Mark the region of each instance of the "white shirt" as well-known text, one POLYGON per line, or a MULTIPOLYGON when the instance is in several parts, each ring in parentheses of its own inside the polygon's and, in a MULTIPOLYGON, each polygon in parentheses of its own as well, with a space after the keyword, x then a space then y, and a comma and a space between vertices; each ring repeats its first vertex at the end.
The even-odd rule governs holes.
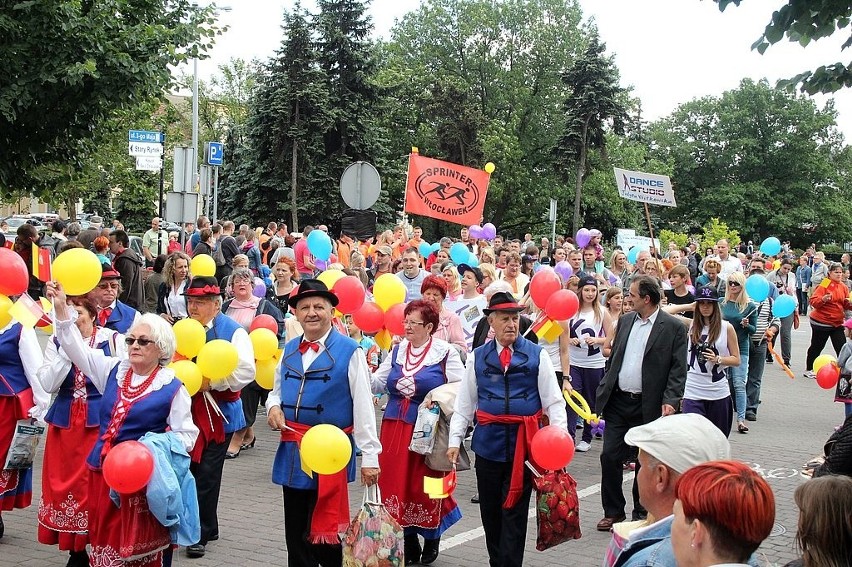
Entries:
MULTIPOLYGON (((439 364, 446 358, 445 376, 449 383, 462 381, 465 371, 458 350, 445 340, 433 337, 431 347, 418 367, 412 371, 417 371, 424 367, 439 364)), ((392 366, 392 356, 386 356, 379 367, 372 375, 372 391, 376 394, 385 392, 387 380, 392 366)), ((408 339, 403 339, 399 345, 396 362, 401 366, 405 364, 406 354, 409 343, 408 339)), ((412 349, 412 354, 420 355, 424 346, 412 349)))
MULTIPOLYGON (((50 396, 45 391, 38 379, 38 372, 43 360, 43 355, 34 328, 22 327, 20 338, 18 346, 18 355, 22 363, 25 376, 33 391, 34 400, 36 405, 30 413, 31 417, 42 419, 50 403, 50 396)), ((12 319, 0 332, 0 336, 8 331, 17 322, 12 319)))
POLYGON ((719 278, 726 281, 729 275, 735 272, 743 272, 743 267, 741 261, 736 256, 729 254, 728 258, 724 260, 717 256, 715 259, 721 264, 721 270, 719 274, 719 278))
POLYGON ((176 289, 172 285, 168 284, 168 293, 165 299, 165 307, 168 314, 174 317, 188 317, 187 306, 187 301, 183 294, 187 281, 188 280, 183 280, 176 289))
POLYGON ((637 394, 642 392, 642 368, 645 351, 650 334, 659 312, 659 306, 646 320, 637 315, 628 335, 624 356, 618 378, 618 387, 623 391, 637 394))
MULTIPOLYGON (((451 419, 448 447, 460 447, 468 426, 473 421, 478 401, 478 391, 475 367, 475 350, 467 356, 464 377, 456 399, 454 413, 451 419)), ((541 406, 548 417, 550 425, 554 425, 561 428, 567 428, 567 417, 565 407, 566 403, 558 384, 549 355, 542 349, 540 353, 538 375, 537 380, 541 406)), ((498 357, 505 347, 504 347, 497 342, 496 345, 498 357)))
MULTIPOLYGON (((58 392, 72 366, 72 362, 62 348, 58 348, 53 340, 49 340, 44 353, 44 361, 38 371, 38 378, 45 391, 50 394, 58 392)), ((111 329, 103 327, 95 327, 96 332, 95 341, 96 345, 106 341, 110 341, 110 347, 114 357, 120 358, 127 358, 126 346, 124 342, 124 336, 111 329)), ((87 347, 90 339, 83 339, 87 347)))
MULTIPOLYGON (((377 435, 375 421, 375 412, 372 400, 371 383, 370 373, 363 350, 359 347, 352 355, 348 364, 348 374, 350 391, 353 401, 353 434, 356 446, 362 451, 362 468, 378 468, 378 457, 382 449, 377 435)), ((281 361, 275 369, 274 384, 265 404, 267 411, 281 404, 281 361)), ((332 330, 330 329, 317 341, 320 345, 320 350, 307 349, 301 356, 303 369, 307 370, 325 348, 324 344, 332 330)))

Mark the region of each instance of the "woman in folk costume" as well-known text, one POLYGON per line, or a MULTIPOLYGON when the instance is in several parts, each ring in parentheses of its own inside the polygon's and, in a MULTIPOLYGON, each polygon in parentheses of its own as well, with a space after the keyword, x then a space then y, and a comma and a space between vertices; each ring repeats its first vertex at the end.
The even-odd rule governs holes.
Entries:
MULTIPOLYGON (((37 373, 43 357, 34 329, 24 327, 16 321, 10 319, 0 330, 0 467, 4 467, 15 432, 17 421, 31 417, 41 419, 49 404, 49 395, 45 393, 37 378, 37 373)), ((0 473, 0 512, 30 506, 32 498, 32 468, 25 469, 3 469, 0 473)), ((4 532, 3 516, 0 516, 0 538, 4 532)))
MULTIPOLYGON (((41 544, 58 545, 60 550, 71 552, 67 567, 89 566, 89 558, 87 552, 89 517, 88 510, 89 470, 86 460, 98 438, 101 394, 89 378, 71 361, 55 337, 48 342, 43 363, 38 372, 39 381, 46 392, 57 395, 45 418, 49 425, 45 447, 42 474, 42 491, 38 514, 38 539, 41 544)), ((90 348, 102 350, 107 356, 126 356, 123 336, 110 329, 96 326, 97 309, 93 302, 84 297, 69 298, 69 303, 77 313, 76 325, 85 344, 90 348)))
POLYGON ((138 319, 126 334, 128 359, 109 357, 101 350, 89 348, 71 319, 62 285, 49 281, 47 291, 55 306, 57 339, 70 360, 83 372, 102 395, 99 417, 100 427, 97 440, 87 460, 90 471, 89 494, 89 536, 92 565, 131 565, 135 567, 163 567, 171 564, 172 549, 169 529, 160 523, 150 511, 146 491, 119 495, 120 507, 110 497, 110 489, 104 479, 102 468, 105 458, 113 447, 125 441, 137 440, 149 432, 174 434, 188 452, 194 445, 199 433, 191 418, 189 394, 167 365, 175 351, 176 339, 168 323, 155 314, 145 314, 138 319))
POLYGON ((432 499, 423 491, 423 477, 442 475, 426 467, 424 456, 409 450, 419 405, 431 390, 448 382, 461 382, 464 372, 459 353, 450 343, 433 336, 439 325, 439 314, 432 301, 416 300, 405 306, 405 337, 389 354, 375 373, 372 380, 374 394, 388 390, 389 400, 382 420, 380 438, 383 450, 379 457, 380 467, 384 472, 379 481, 386 507, 404 529, 406 564, 417 563, 430 564, 437 558, 441 534, 461 518, 461 512, 452 496, 442 499, 432 499), (423 536, 424 544, 422 550, 418 536, 423 536))

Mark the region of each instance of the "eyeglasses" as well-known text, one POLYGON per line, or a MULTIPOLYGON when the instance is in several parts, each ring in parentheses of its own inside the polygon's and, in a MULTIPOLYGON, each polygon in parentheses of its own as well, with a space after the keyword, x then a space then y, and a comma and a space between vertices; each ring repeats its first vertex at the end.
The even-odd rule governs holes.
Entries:
POLYGON ((743 284, 738 283, 740 282, 729 281, 727 285, 730 287, 739 287, 743 284))
POLYGON ((97 287, 102 290, 114 289, 116 290, 120 288, 120 284, 116 283, 108 284, 110 283, 106 283, 104 284, 99 284, 97 287))
POLYGON ((135 343, 139 342, 138 343, 140 347, 145 347, 155 342, 154 340, 142 338, 137 338, 127 337, 123 340, 127 346, 131 346, 135 343))
POLYGON ((416 325, 426 326, 424 325, 427 323, 420 321, 404 321, 403 324, 404 327, 412 327, 416 325))

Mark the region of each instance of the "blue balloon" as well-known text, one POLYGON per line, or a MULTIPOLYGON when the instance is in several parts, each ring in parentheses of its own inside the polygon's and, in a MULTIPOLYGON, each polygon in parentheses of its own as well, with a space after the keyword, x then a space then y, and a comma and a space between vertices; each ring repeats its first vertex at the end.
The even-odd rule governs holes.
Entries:
POLYGON ((472 253, 472 252, 468 252, 468 257, 465 263, 471 267, 478 267, 479 265, 479 261, 475 254, 472 253))
POLYGON ((324 231, 316 229, 310 232, 307 238, 307 246, 312 255, 321 260, 325 261, 329 260, 332 249, 332 244, 328 235, 324 231))
POLYGON ((440 248, 440 243, 438 242, 434 243, 430 246, 430 253, 437 252, 440 248))
POLYGON ((748 277, 745 283, 745 290, 751 299, 757 302, 762 302, 768 297, 771 289, 769 281, 763 276, 756 274, 748 277))
POLYGON ((775 317, 784 318, 792 314, 795 310, 797 306, 795 300, 792 296, 784 294, 776 298, 773 305, 772 313, 775 317))
POLYGON ((450 257, 456 265, 466 263, 468 259, 470 252, 466 245, 460 242, 456 242, 458 243, 454 243, 450 249, 450 257))
POLYGON ((427 258, 431 253, 431 245, 424 241, 419 244, 418 251, 422 257, 427 258))
POLYGON ((769 237, 762 242, 760 246, 760 251, 764 254, 770 256, 774 256, 779 254, 781 250, 781 243, 779 239, 775 237, 769 237))
POLYGON ((637 260, 639 252, 641 251, 639 246, 632 246, 627 253, 627 261, 631 264, 635 264, 637 260))

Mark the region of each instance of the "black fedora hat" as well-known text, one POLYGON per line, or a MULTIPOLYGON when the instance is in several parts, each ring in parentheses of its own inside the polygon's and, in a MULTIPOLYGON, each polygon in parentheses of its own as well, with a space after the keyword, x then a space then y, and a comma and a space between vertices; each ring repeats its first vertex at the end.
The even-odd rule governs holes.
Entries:
POLYGON ((494 312, 519 313, 525 308, 520 305, 512 294, 508 292, 496 292, 491 298, 488 307, 482 310, 486 316, 494 312))
POLYGON ((337 296, 328 289, 325 283, 317 279, 303 279, 299 284, 297 293, 289 297, 288 304, 290 307, 295 308, 300 300, 309 297, 322 297, 328 300, 332 305, 336 307, 339 301, 337 296))
POLYGON ((182 295, 190 297, 209 297, 216 296, 221 294, 220 288, 215 277, 205 276, 194 276, 182 295))

